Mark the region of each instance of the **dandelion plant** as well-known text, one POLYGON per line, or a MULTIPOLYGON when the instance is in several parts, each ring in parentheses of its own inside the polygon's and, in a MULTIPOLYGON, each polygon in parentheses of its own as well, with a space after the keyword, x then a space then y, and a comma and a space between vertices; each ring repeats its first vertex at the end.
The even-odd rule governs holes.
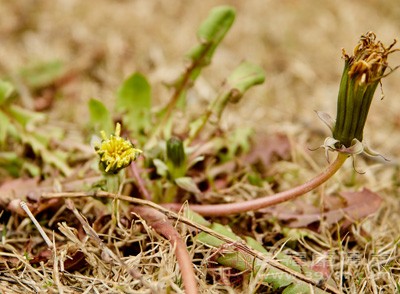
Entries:
MULTIPOLYGON (((242 202, 210 205, 190 205, 191 209, 203 215, 214 216, 227 215, 260 209, 293 199, 314 189, 327 181, 338 171, 349 156, 364 152, 370 155, 376 155, 362 145, 363 132, 371 102, 377 87, 381 82, 388 64, 387 57, 400 49, 393 49, 396 41, 386 48, 380 41, 376 41, 375 33, 369 32, 361 37, 354 50, 354 55, 349 56, 343 50, 343 56, 345 63, 339 89, 336 121, 332 120, 328 114, 318 112, 319 117, 329 126, 332 131, 333 138, 328 137, 323 146, 328 151, 333 151, 337 153, 337 159, 329 165, 326 170, 309 181, 301 185, 286 191, 242 202)), ((179 209, 181 204, 169 204, 165 206, 174 209, 179 209)))

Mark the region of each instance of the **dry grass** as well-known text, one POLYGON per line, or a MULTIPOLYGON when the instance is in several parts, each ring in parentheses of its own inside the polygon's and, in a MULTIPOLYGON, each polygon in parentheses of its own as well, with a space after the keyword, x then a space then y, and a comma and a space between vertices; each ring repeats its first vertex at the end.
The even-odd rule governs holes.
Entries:
MULTIPOLYGON (((127 75, 137 70, 146 74, 152 85, 156 105, 164 105, 167 91, 162 83, 173 80, 183 67, 182 56, 195 42, 195 29, 211 8, 219 4, 231 4, 237 8, 238 19, 217 54, 212 66, 191 93, 189 104, 193 110, 204 106, 225 76, 244 58, 262 65, 267 74, 266 84, 251 91, 239 105, 230 108, 224 115, 222 127, 228 129, 238 126, 250 126, 270 134, 280 132, 287 134, 292 142, 292 162, 276 162, 271 168, 276 172, 282 188, 294 186, 309 178, 326 164, 322 152, 309 152, 307 148, 320 145, 328 133, 312 111, 318 109, 334 115, 339 80, 342 68, 339 50, 343 47, 350 51, 360 35, 372 29, 386 44, 399 35, 400 7, 395 1, 359 1, 346 2, 309 0, 305 1, 201 1, 197 2, 161 1, 33 1, 4 1, 0 4, 0 76, 9 75, 26 64, 43 60, 60 59, 77 74, 63 89, 62 96, 55 100, 50 112, 51 122, 68 128, 67 140, 87 144, 90 138, 83 138, 79 130, 86 127, 88 114, 87 107, 71 107, 71 105, 86 105, 89 98, 98 96, 108 107, 114 105, 116 89, 127 75), (284 170, 294 170, 299 176, 293 177, 284 170)), ((107 204, 91 198, 75 201, 75 205, 89 221, 99 221, 97 234, 123 263, 106 256, 97 243, 76 229, 78 221, 64 205, 39 217, 50 222, 42 225, 47 228, 47 234, 59 244, 54 252, 43 250, 43 241, 29 220, 3 210, 1 226, 7 233, 0 245, 0 292, 5 293, 161 293, 182 293, 181 276, 170 243, 155 232, 140 218, 133 216, 123 204, 118 224, 105 215, 99 218, 99 214, 110 210, 107 204), (126 267, 141 273, 142 280, 133 278, 126 267), (72 258, 78 265, 77 270, 68 262, 72 258), (27 261, 33 257, 39 259, 34 263, 27 261), (62 270, 67 266, 74 270, 62 270)), ((322 225, 318 233, 307 230, 289 230, 269 217, 246 214, 236 220, 236 233, 249 233, 262 243, 274 251, 287 241, 286 252, 300 257, 310 264, 317 261, 327 264, 340 290, 345 293, 400 293, 400 182, 399 155, 400 129, 399 76, 397 72, 383 80, 385 99, 373 101, 365 136, 372 146, 390 159, 389 163, 360 158, 356 165, 366 174, 355 174, 350 163, 323 189, 317 190, 316 195, 366 187, 378 193, 385 200, 376 214, 354 225, 343 235, 338 229, 322 225)), ((178 222, 174 222, 181 235, 187 242, 201 293, 268 293, 268 287, 259 284, 258 277, 243 275, 213 263, 213 250, 193 240, 191 228, 178 222)), ((393 65, 400 64, 398 54, 390 60, 393 65)), ((221 218, 215 221, 228 222, 232 219, 221 218)), ((253 195, 244 193, 244 198, 253 195)))

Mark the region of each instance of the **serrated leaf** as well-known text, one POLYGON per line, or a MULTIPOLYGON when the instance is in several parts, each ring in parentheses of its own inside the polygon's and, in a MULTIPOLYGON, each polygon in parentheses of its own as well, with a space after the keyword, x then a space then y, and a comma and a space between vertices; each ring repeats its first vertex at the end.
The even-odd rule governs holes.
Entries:
POLYGON ((173 83, 176 91, 173 97, 167 107, 167 114, 169 117, 171 109, 177 106, 181 109, 185 108, 187 90, 192 87, 204 67, 210 64, 215 51, 218 46, 234 22, 235 16, 235 8, 228 6, 220 6, 211 10, 207 18, 201 24, 197 32, 197 36, 200 44, 192 48, 186 55, 191 62, 186 68, 184 73, 173 83))
POLYGON ((199 188, 198 188, 196 184, 191 177, 181 177, 175 179, 175 183, 181 188, 186 191, 190 192, 194 194, 201 194, 201 192, 199 188))
POLYGON ((108 110, 101 101, 92 98, 89 102, 90 122, 96 132, 103 130, 105 131, 107 135, 110 135, 113 131, 113 124, 111 116, 108 110))
POLYGON ((125 114, 123 119, 127 127, 132 131, 139 132, 150 126, 151 95, 151 87, 144 75, 139 73, 135 73, 127 78, 119 89, 117 95, 116 110, 125 114))
MULTIPOLYGON (((240 271, 246 271, 250 270, 254 274, 261 269, 264 268, 261 261, 248 254, 236 250, 232 247, 228 246, 225 249, 221 246, 227 243, 217 238, 206 233, 202 232, 197 237, 198 241, 213 247, 220 248, 223 250, 217 260, 220 264, 234 268, 240 271)), ((273 267, 267 266, 263 275, 263 281, 269 284, 275 289, 282 289, 284 293, 326 293, 317 287, 312 287, 308 284, 299 280, 287 273, 273 267)), ((301 267, 288 256, 287 255, 280 253, 275 257, 281 264, 301 273, 305 273, 308 277, 312 277, 316 279, 320 279, 320 274, 305 267, 301 267)), ((242 240, 238 236, 233 233, 228 227, 215 223, 211 225, 211 229, 234 240, 242 240)), ((265 254, 272 259, 272 255, 265 250, 256 240, 246 237, 246 240, 251 248, 265 254)))

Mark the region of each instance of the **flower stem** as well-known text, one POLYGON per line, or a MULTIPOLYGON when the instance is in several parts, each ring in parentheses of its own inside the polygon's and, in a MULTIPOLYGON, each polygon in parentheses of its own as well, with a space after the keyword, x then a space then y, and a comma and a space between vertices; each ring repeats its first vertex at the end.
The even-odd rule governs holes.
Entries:
POLYGON ((107 191, 111 193, 118 194, 119 190, 120 180, 119 174, 110 174, 112 175, 107 174, 105 175, 107 191))
MULTIPOLYGON (((185 286, 186 293, 191 294, 198 294, 198 288, 192 261, 187 248, 186 244, 175 228, 167 219, 164 214, 151 207, 142 207, 136 206, 131 209, 138 214, 158 233, 166 237, 174 248, 176 258, 180 267, 184 288, 185 286)), ((138 171, 135 163, 132 163, 131 168, 134 177, 137 183, 139 191, 146 200, 151 200, 151 196, 145 185, 145 184, 138 171)))
POLYGON ((145 183, 142 177, 140 176, 138 168, 135 162, 133 162, 130 166, 132 174, 133 177, 136 182, 138 188, 140 193, 144 199, 151 201, 152 200, 152 196, 151 195, 147 189, 145 185, 145 183))
POLYGON ((146 223, 158 233, 168 239, 172 246, 180 269, 183 284, 185 289, 185 293, 190 294, 198 294, 198 288, 194 269, 191 257, 190 256, 185 242, 174 226, 170 223, 164 214, 151 207, 132 206, 132 212, 136 213, 146 221, 146 223))
MULTIPOLYGON (((190 209, 204 216, 218 216, 235 214, 257 210, 271 206, 296 198, 318 187, 329 179, 338 171, 349 156, 349 155, 342 153, 338 153, 338 155, 334 162, 331 163, 326 170, 309 181, 301 185, 286 191, 281 192, 274 195, 270 195, 248 201, 224 204, 198 205, 190 205, 190 209)), ((169 204, 163 204, 164 207, 177 211, 182 208, 182 204, 176 203, 171 203, 169 204)))

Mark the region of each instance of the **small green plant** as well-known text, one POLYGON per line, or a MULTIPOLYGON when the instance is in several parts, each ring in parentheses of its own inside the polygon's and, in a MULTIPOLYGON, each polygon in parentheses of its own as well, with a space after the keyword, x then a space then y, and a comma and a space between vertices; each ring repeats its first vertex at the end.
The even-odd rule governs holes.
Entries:
MULTIPOLYGON (((137 141, 139 146, 143 148, 146 167, 154 169, 160 180, 153 182, 152 199, 157 202, 170 202, 178 199, 177 194, 182 190, 190 193, 199 194, 199 190, 191 177, 187 175, 191 167, 205 158, 201 156, 190 158, 191 146, 195 140, 204 140, 198 137, 208 127, 209 132, 205 137, 212 138, 224 110, 229 103, 238 103, 249 89, 264 82, 265 76, 263 70, 258 66, 246 61, 241 62, 228 78, 224 81, 218 94, 204 111, 197 117, 187 117, 188 121, 192 121, 188 127, 189 131, 185 139, 181 141, 175 137, 174 128, 178 122, 173 119, 186 103, 186 93, 195 83, 204 68, 211 64, 215 51, 230 28, 235 18, 235 10, 227 5, 213 9, 208 17, 201 25, 197 33, 199 44, 188 51, 187 56, 190 63, 172 85, 172 94, 167 105, 157 113, 152 112, 151 95, 151 87, 145 76, 139 72, 134 73, 126 79, 118 90, 114 113, 112 114, 99 100, 91 99, 89 103, 90 123, 95 130, 110 130, 113 116, 121 116, 124 129, 128 131, 129 137, 137 141)), ((235 144, 230 142, 229 150, 234 150, 235 144)), ((235 151, 229 153, 232 158, 235 151)), ((141 175, 146 179, 146 175, 141 175)))
MULTIPOLYGON (((0 146, 2 151, 0 153, 0 172, 9 174, 16 177, 20 176, 26 173, 32 176, 39 176, 43 174, 43 163, 50 164, 67 176, 71 174, 72 170, 67 163, 68 154, 62 150, 55 150, 50 147, 53 140, 62 140, 63 136, 63 131, 58 128, 46 125, 47 115, 21 106, 19 102, 22 98, 17 92, 13 83, 5 79, 0 80, 0 146), (34 157, 23 156, 26 153, 30 153, 30 149, 34 152, 34 157)), ((60 65, 58 62, 55 70, 54 63, 49 64, 44 64, 38 68, 27 69, 21 72, 21 77, 25 78, 29 86, 35 89, 48 83, 58 75, 60 65)))
MULTIPOLYGON (((308 182, 283 192, 243 202, 212 205, 192 205, 191 209, 203 215, 213 216, 226 215, 256 210, 267 207, 296 198, 314 189, 331 178, 342 166, 348 157, 364 152, 369 155, 378 155, 362 144, 363 131, 370 105, 376 89, 384 75, 385 70, 388 66, 387 57, 400 49, 392 49, 396 42, 387 47, 377 40, 375 34, 369 32, 361 37, 360 41, 354 49, 354 56, 349 56, 344 53, 345 65, 340 85, 338 98, 337 121, 332 120, 328 114, 318 112, 319 117, 329 126, 333 133, 334 138, 328 137, 323 146, 327 151, 337 152, 337 158, 326 170, 308 182)), ((175 204, 167 206, 176 210, 180 205, 175 204)))

